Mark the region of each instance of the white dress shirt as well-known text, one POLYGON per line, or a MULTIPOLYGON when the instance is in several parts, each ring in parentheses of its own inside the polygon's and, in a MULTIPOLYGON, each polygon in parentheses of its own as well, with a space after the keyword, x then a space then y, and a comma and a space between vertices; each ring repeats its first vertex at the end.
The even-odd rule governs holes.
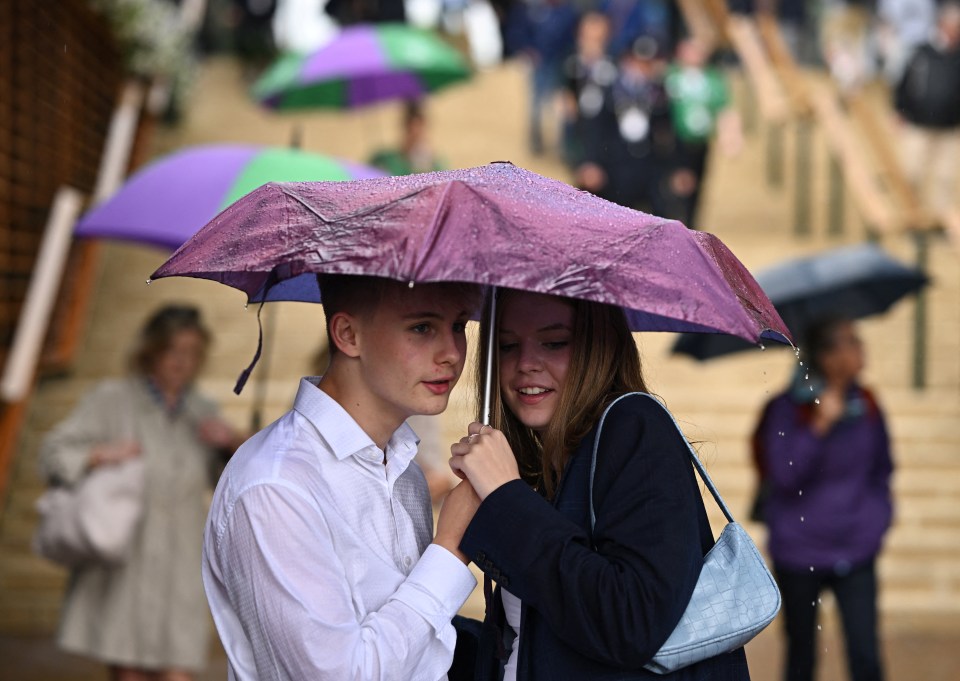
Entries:
POLYGON ((229 661, 229 678, 236 681, 386 679, 435 681, 446 678, 457 638, 451 620, 477 583, 470 570, 450 552, 431 543, 433 519, 424 475, 412 461, 418 444, 415 433, 405 423, 391 437, 384 454, 338 403, 315 386, 317 379, 302 379, 293 409, 245 443, 232 458, 222 476, 214 496, 204 536, 202 577, 214 620, 229 661))

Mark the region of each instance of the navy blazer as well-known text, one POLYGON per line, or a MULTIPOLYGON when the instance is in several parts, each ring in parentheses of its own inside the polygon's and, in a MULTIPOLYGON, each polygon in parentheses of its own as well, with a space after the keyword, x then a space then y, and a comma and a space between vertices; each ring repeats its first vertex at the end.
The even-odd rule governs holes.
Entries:
POLYGON ((607 415, 598 449, 594 488, 595 529, 591 537, 589 507, 589 466, 597 427, 579 444, 566 467, 552 504, 519 479, 499 487, 482 502, 459 547, 499 586, 487 609, 478 658, 477 679, 501 679, 505 651, 509 653, 513 630, 505 623, 499 590, 502 586, 523 601, 518 671, 519 680, 608 679, 649 679, 736 681, 750 679, 743 649, 711 658, 664 677, 642 669, 672 633, 690 599, 706 554, 714 542, 686 443, 663 406, 648 397, 636 396, 620 400, 607 415))

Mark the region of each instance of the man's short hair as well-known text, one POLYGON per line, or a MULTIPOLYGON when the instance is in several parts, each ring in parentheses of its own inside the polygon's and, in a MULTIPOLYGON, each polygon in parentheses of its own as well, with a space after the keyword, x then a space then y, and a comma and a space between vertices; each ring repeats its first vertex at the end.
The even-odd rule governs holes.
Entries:
MULTIPOLYGON (((343 312, 362 316, 374 310, 387 299, 400 295, 409 288, 409 283, 387 278, 363 275, 329 274, 320 273, 316 276, 326 321, 328 345, 331 356, 338 351, 333 341, 330 322, 337 313, 343 312)), ((451 282, 452 283, 422 284, 427 286, 440 285, 450 288, 451 295, 460 296, 471 302, 471 307, 480 301, 480 288, 474 284, 451 282)))

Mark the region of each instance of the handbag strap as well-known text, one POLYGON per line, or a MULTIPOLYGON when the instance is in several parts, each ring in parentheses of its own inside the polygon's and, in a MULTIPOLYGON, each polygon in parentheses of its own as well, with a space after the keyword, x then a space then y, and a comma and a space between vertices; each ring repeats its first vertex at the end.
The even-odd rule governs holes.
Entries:
POLYGON ((632 396, 644 396, 651 399, 667 412, 681 437, 686 444, 695 468, 706 485, 729 523, 735 522, 728 508, 713 483, 710 477, 700 461, 698 456, 684 436, 676 420, 670 412, 664 408, 660 402, 650 394, 642 392, 634 392, 622 395, 613 401, 605 410, 600 419, 595 438, 591 461, 589 486, 591 533, 594 528, 596 519, 593 498, 593 492, 597 454, 604 421, 613 406, 623 399, 632 396))

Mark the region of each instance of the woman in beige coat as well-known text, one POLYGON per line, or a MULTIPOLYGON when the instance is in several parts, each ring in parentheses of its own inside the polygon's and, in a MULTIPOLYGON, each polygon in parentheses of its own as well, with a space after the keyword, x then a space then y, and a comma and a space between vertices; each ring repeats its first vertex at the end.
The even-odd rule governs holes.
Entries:
POLYGON ((113 681, 190 681, 192 672, 204 668, 208 652, 208 614, 200 577, 200 553, 207 498, 205 494, 218 459, 232 453, 240 441, 236 432, 219 417, 215 405, 192 388, 206 353, 210 337, 194 307, 168 306, 155 313, 144 327, 131 362, 132 371, 127 378, 102 381, 44 440, 40 454, 41 468, 51 483, 74 484, 89 470, 141 456, 145 464, 144 510, 126 560, 118 565, 88 565, 72 570, 63 606, 57 643, 65 650, 94 658, 108 665, 113 681))

